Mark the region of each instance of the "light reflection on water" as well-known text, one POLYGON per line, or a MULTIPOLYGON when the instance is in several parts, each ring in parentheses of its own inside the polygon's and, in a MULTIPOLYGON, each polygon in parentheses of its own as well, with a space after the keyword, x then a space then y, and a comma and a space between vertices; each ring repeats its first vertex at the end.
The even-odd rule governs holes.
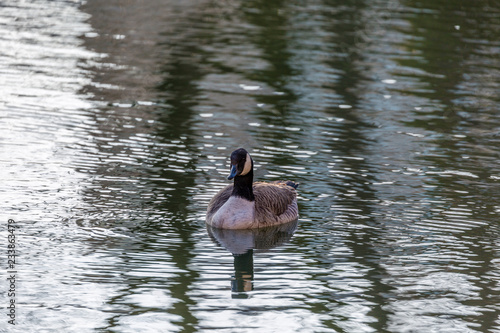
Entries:
POLYGON ((56 1, 19 4, 9 0, 2 9, 0 130, 4 216, 18 221, 19 269, 18 326, 21 331, 205 331, 341 331, 345 332, 454 331, 492 331, 500 329, 498 233, 496 189, 500 174, 498 165, 499 81, 498 5, 485 2, 455 5, 440 1, 347 3, 333 1, 307 4, 272 2, 221 3, 207 2, 86 2, 56 1), (236 243, 251 251, 234 251, 224 234, 206 230, 204 223, 205 208, 212 195, 226 184, 228 154, 239 145, 248 148, 255 160, 258 180, 289 178, 299 182, 300 217, 295 233, 287 232, 265 251, 259 251, 252 232, 236 243))

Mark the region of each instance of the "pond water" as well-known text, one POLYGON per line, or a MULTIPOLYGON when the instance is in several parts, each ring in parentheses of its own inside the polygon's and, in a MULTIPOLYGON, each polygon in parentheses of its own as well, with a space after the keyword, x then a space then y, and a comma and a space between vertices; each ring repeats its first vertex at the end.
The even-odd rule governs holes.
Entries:
POLYGON ((15 270, 15 296, 7 297, 9 285, 6 279, 0 285, 3 300, 0 331, 49 332, 500 332, 500 131, 500 3, 496 1, 393 0, 385 1, 115 1, 5 1, 0 8, 0 141, 2 217, 0 238, 6 250, 9 234, 15 233, 16 265, 9 269, 5 250, 2 259, 2 277, 15 270), (207 229, 204 220, 207 202, 227 181, 229 153, 243 146, 253 155, 258 180, 290 179, 299 182, 299 221, 279 228, 237 232, 207 229), (15 299, 15 325, 10 324, 7 306, 15 299))

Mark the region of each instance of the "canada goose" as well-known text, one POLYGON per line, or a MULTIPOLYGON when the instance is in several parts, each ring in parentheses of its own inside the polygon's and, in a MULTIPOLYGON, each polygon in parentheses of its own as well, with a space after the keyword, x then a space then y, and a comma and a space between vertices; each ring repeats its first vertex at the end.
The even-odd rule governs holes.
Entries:
POLYGON ((231 153, 231 170, 228 179, 234 179, 234 184, 229 185, 222 189, 213 197, 208 205, 206 223, 216 228, 233 229, 249 229, 281 224, 293 221, 298 218, 297 195, 295 189, 299 185, 291 181, 275 181, 270 183, 260 182, 253 183, 253 161, 246 149, 240 148, 231 153))

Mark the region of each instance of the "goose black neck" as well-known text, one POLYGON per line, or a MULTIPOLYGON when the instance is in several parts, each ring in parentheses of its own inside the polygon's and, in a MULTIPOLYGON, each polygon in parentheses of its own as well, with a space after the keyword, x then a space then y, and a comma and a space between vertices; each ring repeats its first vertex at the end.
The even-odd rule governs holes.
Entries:
POLYGON ((253 184, 253 170, 243 176, 236 176, 234 179, 234 186, 232 194, 232 196, 236 196, 244 198, 250 201, 254 201, 255 199, 253 192, 252 186, 253 184))

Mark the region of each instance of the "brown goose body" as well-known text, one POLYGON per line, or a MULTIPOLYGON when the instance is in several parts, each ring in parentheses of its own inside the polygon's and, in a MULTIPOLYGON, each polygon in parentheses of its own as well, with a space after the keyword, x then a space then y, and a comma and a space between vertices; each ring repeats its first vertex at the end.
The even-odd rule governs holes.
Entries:
POLYGON ((298 185, 291 181, 259 182, 253 182, 253 162, 249 154, 244 149, 240 148, 231 155, 232 170, 229 179, 234 178, 234 184, 229 185, 219 191, 212 199, 208 205, 206 223, 214 227, 230 229, 243 229, 258 228, 286 223, 298 219, 297 193, 295 189, 298 185))
POLYGON ((298 219, 297 193, 295 189, 283 181, 271 182, 273 183, 257 182, 253 183, 253 192, 255 196, 255 202, 249 204, 250 209, 253 209, 253 216, 250 220, 243 217, 238 221, 231 219, 231 215, 237 217, 242 217, 236 212, 241 208, 246 209, 245 202, 241 200, 229 201, 234 188, 233 184, 227 186, 221 190, 213 197, 208 206, 206 223, 215 227, 231 229, 238 229, 259 228, 286 223, 298 219), (220 210, 228 202, 235 205, 239 203, 239 207, 235 206, 227 207, 227 214, 221 214, 220 210))

